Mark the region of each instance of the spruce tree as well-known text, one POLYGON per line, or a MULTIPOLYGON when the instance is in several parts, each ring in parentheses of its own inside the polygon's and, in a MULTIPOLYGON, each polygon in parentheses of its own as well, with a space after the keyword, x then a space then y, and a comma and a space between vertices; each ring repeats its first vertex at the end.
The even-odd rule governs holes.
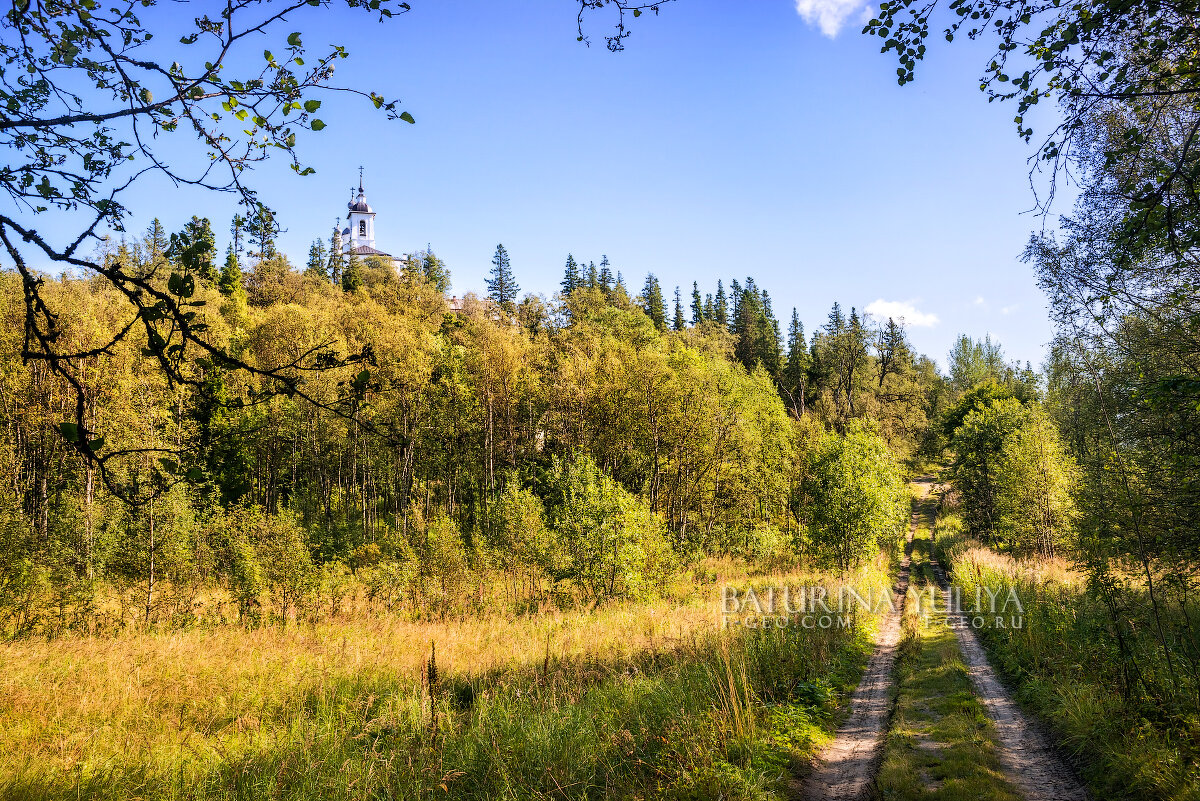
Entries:
POLYGON ((134 258, 132 253, 126 240, 122 237, 115 253, 107 258, 106 257, 105 266, 112 266, 114 263, 126 269, 132 269, 134 262, 134 258))
POLYGON ((912 354, 902 325, 898 324, 893 318, 889 317, 887 322, 879 332, 878 343, 876 347, 878 354, 878 366, 879 370, 878 385, 882 390, 887 374, 902 375, 912 367, 912 354))
POLYGON ((178 237, 173 236, 171 241, 187 247, 193 266, 200 277, 211 284, 216 283, 220 275, 216 265, 216 247, 215 238, 209 219, 192 216, 178 237))
POLYGON ((335 222, 330 239, 328 259, 327 274, 334 286, 341 287, 345 261, 340 226, 335 222))
POLYGON ((704 322, 703 300, 699 291, 697 282, 693 282, 692 297, 691 303, 692 321, 693 326, 699 325, 704 322))
POLYGON ((144 242, 148 260, 152 263, 164 256, 169 245, 169 238, 159 218, 155 217, 147 228, 144 242))
POLYGON ((241 215, 235 214, 231 221, 230 227, 231 247, 236 258, 240 260, 243 250, 243 244, 242 240, 247 220, 241 215))
POLYGON ((760 291, 752 278, 747 278, 745 287, 734 284, 740 291, 740 295, 735 296, 734 308, 737 314, 731 319, 730 329, 735 338, 734 355, 748 370, 760 365, 776 380, 780 381, 783 368, 783 358, 780 348, 780 325, 773 315, 769 294, 765 291, 760 291))
POLYGON ((363 283, 363 267, 362 262, 357 253, 352 250, 349 255, 342 278, 341 283, 342 289, 347 292, 352 292, 362 287, 363 283))
POLYGON ((687 324, 685 319, 680 288, 676 285, 674 293, 674 314, 672 327, 674 331, 678 332, 684 330, 687 324))
POLYGON ((511 268, 508 254, 503 245, 499 243, 492 261, 493 266, 487 284, 489 296, 496 304, 510 314, 515 313, 515 304, 520 288, 516 281, 511 268))
POLYGON ((305 275, 317 276, 328 280, 327 265, 327 255, 324 243, 322 239, 318 238, 311 243, 305 271, 305 275))
POLYGON ((626 286, 621 272, 617 270, 613 294, 618 298, 624 300, 628 300, 628 290, 626 286))
POLYGON ((644 310, 653 322, 657 330, 666 331, 666 309, 665 302, 658 279, 652 273, 647 275, 641 295, 641 299, 644 310))
POLYGON ((788 334, 787 355, 783 378, 783 388, 791 403, 793 410, 798 417, 805 413, 805 395, 810 357, 806 343, 803 325, 799 318, 797 310, 793 308, 788 334))
POLYGON ((135 255, 140 253, 141 259, 135 258, 139 271, 145 274, 151 273, 164 264, 167 250, 170 246, 170 241, 159 219, 155 216, 147 229, 140 249, 135 247, 135 255))
POLYGON ((600 288, 600 283, 596 266, 594 262, 589 262, 589 267, 587 281, 588 287, 593 289, 600 288))
POLYGON ((563 279, 560 285, 562 294, 564 297, 568 296, 582 285, 583 281, 579 266, 575 260, 573 254, 569 253, 566 262, 563 279))
POLYGON ((718 279, 717 290, 714 300, 714 321, 722 327, 728 327, 729 320, 728 311, 728 302, 725 290, 722 281, 718 279))
POLYGON ((839 303, 835 301, 830 312, 826 329, 827 334, 834 336, 841 334, 845 327, 845 319, 839 303))
POLYGON ((768 293, 765 289, 761 291, 761 315, 756 322, 755 341, 755 348, 757 357, 767 371, 778 381, 781 376, 784 364, 780 346, 781 332, 779 323, 773 312, 771 301, 768 293))
POLYGON ((600 265, 599 278, 601 288, 607 293, 611 293, 614 288, 614 280, 607 255, 602 255, 602 260, 600 265))
POLYGON ((247 238, 252 249, 250 253, 251 257, 261 262, 269 259, 275 255, 277 251, 275 238, 282 231, 272 210, 260 202, 256 206, 254 213, 247 222, 247 238))
POLYGON ((734 356, 748 369, 752 369, 760 361, 761 355, 758 349, 758 324, 762 316, 761 299, 754 287, 752 279, 748 279, 745 288, 741 288, 740 296, 735 297, 734 307, 737 312, 731 321, 731 331, 735 337, 734 356))
POLYGON ((742 300, 742 289, 737 279, 731 280, 730 308, 728 316, 728 326, 732 332, 737 327, 740 316, 740 307, 742 300))
POLYGON ((445 294, 450 291, 451 285, 450 273, 444 261, 435 255, 427 246, 426 250, 420 257, 420 267, 425 279, 440 293, 445 294))
POLYGON ((221 294, 227 297, 233 297, 243 291, 243 278, 236 252, 232 243, 228 247, 224 264, 219 277, 218 287, 221 294))

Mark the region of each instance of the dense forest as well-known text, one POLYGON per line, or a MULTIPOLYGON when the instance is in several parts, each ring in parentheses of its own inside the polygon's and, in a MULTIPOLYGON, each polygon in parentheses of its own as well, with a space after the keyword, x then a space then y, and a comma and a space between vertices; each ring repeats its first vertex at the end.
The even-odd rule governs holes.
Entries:
MULTIPOLYGON (((333 353, 328 369, 293 367, 290 392, 199 357, 186 384, 171 381, 154 365, 155 351, 131 333, 113 352, 78 359, 72 366, 84 396, 94 460, 71 448, 73 387, 37 363, 21 363, 22 283, 15 273, 2 273, 6 366, 0 378, 4 439, 2 612, 9 633, 96 624, 98 604, 119 597, 122 609, 105 620, 189 622, 204 588, 228 587, 248 621, 266 604, 280 617, 335 576, 368 568, 381 599, 421 598, 421 608, 442 613, 471 603, 460 582, 471 571, 506 577, 507 598, 521 608, 650 593, 666 574, 705 555, 737 555, 772 561, 807 554, 848 566, 871 553, 882 532, 896 533, 906 516, 899 464, 942 447, 935 421, 961 389, 991 378, 1028 399, 1037 396, 1037 376, 1005 363, 997 345, 964 338, 952 356, 952 378, 943 379, 930 359, 914 354, 899 321, 874 322, 834 304, 827 320, 807 335, 794 311, 785 338, 768 294, 751 278, 718 283, 712 294, 694 287, 687 312, 677 288, 672 310, 653 274, 635 296, 608 263, 566 261, 561 289, 552 299, 520 292, 505 249, 497 248, 486 297, 468 296, 450 311, 448 267, 432 252, 417 254, 397 268, 379 257, 343 257, 340 242, 315 242, 302 272, 275 248, 273 216, 260 206, 258 215, 234 220, 224 260, 217 259, 211 223, 197 217, 172 236, 155 220, 142 238, 114 245, 100 256, 177 289, 184 285, 209 338, 247 364, 261 368, 298 364, 309 353, 333 353), (834 509, 826 502, 838 493, 858 493, 834 509)), ((129 321, 126 300, 103 280, 48 277, 42 289, 62 313, 60 343, 83 353, 108 340, 129 321)))

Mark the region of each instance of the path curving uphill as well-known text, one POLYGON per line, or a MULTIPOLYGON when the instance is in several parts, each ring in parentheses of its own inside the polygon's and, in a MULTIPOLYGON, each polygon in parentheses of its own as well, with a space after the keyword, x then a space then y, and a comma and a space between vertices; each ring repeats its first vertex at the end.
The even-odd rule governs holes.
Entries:
POLYGON ((912 541, 920 517, 915 509, 910 524, 905 552, 893 590, 893 605, 883 620, 876 638, 876 648, 869 660, 863 678, 852 694, 850 715, 838 730, 834 741, 819 755, 814 770, 802 783, 800 797, 808 801, 856 801, 867 797, 872 789, 893 704, 894 667, 901 630, 901 618, 908 587, 912 541))

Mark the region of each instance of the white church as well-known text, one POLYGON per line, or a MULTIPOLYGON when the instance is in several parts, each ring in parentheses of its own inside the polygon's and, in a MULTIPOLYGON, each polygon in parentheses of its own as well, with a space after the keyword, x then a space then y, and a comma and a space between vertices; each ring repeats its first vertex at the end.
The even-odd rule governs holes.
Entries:
POLYGON ((375 248, 375 213, 366 201, 361 167, 357 197, 348 203, 347 226, 341 231, 342 253, 348 256, 352 253, 360 257, 375 256, 392 259, 397 268, 408 258, 407 254, 396 256, 375 248))
MULTIPOLYGON (((363 180, 363 171, 360 166, 359 184, 356 197, 348 203, 347 224, 340 234, 343 255, 348 256, 352 253, 362 258, 373 256, 390 259, 398 273, 403 269, 406 262, 411 258, 410 254, 394 255, 377 249, 375 245, 375 221, 376 213, 366 201, 363 180)), ((451 296, 446 299, 449 310, 453 312, 461 312, 463 308, 463 300, 456 296, 451 296)))

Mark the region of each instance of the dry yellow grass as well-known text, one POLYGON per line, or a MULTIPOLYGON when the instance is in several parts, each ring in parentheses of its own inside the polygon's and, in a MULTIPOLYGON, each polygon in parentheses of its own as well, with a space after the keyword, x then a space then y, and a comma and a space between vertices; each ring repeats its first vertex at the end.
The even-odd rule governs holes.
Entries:
POLYGON ((1066 585, 1073 585, 1085 580, 1084 575, 1062 557, 1048 558, 1040 557, 1036 558, 1018 559, 972 543, 957 558, 965 565, 969 565, 977 572, 984 569, 996 571, 1014 580, 1023 580, 1031 582, 1054 582, 1066 585))
POLYGON ((394 619, 360 619, 289 628, 191 630, 161 634, 135 634, 110 639, 78 638, 12 643, 0 647, 5 670, 0 682, 0 715, 5 721, 0 738, 0 760, 51 760, 63 768, 101 755, 177 745, 181 735, 228 735, 256 730, 264 719, 292 708, 321 681, 351 676, 384 678, 417 686, 434 642, 442 670, 476 673, 496 668, 540 663, 546 655, 616 657, 644 648, 664 647, 702 627, 714 627, 713 607, 664 605, 616 606, 596 613, 557 613, 525 618, 423 623, 394 619))
POLYGON ((552 612, 530 617, 497 616, 441 622, 416 622, 392 616, 346 618, 325 622, 248 630, 230 626, 159 633, 128 633, 114 638, 78 637, 10 642, 0 646, 0 763, 36 772, 64 772, 107 763, 167 764, 190 756, 203 759, 230 753, 278 735, 297 712, 331 697, 324 689, 348 680, 364 688, 408 689, 419 699, 422 675, 434 643, 440 672, 475 676, 489 671, 542 665, 547 659, 571 661, 586 657, 608 662, 645 650, 666 651, 719 625, 720 590, 722 583, 837 584, 828 577, 806 572, 736 580, 736 564, 709 565, 703 585, 692 584, 672 600, 614 605, 591 611, 552 612))

